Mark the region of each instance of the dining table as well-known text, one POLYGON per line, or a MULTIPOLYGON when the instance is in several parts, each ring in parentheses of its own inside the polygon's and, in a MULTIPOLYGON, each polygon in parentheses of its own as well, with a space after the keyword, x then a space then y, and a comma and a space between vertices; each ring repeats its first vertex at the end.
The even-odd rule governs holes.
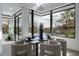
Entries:
POLYGON ((36 38, 31 38, 29 42, 27 43, 31 43, 29 44, 34 45, 35 43, 36 47, 36 56, 38 56, 38 52, 39 48, 38 47, 40 43, 48 40, 47 38, 43 38, 43 40, 42 40, 38 37, 34 37, 36 38))

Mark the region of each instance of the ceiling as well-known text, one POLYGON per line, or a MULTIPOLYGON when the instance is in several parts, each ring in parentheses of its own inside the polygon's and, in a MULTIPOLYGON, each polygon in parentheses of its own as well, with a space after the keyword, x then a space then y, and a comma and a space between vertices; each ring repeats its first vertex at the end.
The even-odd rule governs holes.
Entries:
POLYGON ((2 12, 3 14, 12 15, 22 8, 23 7, 31 9, 38 11, 42 13, 43 12, 57 7, 68 3, 0 3, 0 7, 2 8, 2 12))

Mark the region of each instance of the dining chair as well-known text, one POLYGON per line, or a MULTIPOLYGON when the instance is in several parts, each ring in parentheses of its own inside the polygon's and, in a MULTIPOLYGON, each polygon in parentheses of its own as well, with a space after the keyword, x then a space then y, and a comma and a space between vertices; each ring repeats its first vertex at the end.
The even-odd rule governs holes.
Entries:
POLYGON ((51 43, 53 44, 47 44, 41 43, 40 46, 40 55, 43 56, 45 55, 50 56, 60 56, 61 55, 60 50, 60 43, 56 42, 51 43))
POLYGON ((60 42, 61 46, 62 55, 65 56, 67 55, 67 42, 63 39, 61 39, 57 38, 56 41, 60 42))
POLYGON ((32 49, 31 45, 27 43, 28 44, 19 44, 21 42, 18 42, 18 44, 13 44, 11 46, 11 55, 14 56, 31 56, 32 54, 32 50, 30 49, 32 49))

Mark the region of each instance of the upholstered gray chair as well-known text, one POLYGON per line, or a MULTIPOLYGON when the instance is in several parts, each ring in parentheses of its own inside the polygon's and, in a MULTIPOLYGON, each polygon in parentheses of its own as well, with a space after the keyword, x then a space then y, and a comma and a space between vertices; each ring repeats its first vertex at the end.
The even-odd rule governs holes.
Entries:
POLYGON ((14 44, 11 45, 11 55, 14 56, 31 56, 31 45, 27 43, 28 44, 19 44, 20 43, 22 42, 18 42, 18 44, 14 44))
POLYGON ((40 55, 43 56, 45 55, 50 56, 60 56, 61 55, 60 50, 60 43, 56 42, 53 42, 53 44, 47 44, 41 43, 40 46, 40 55))
POLYGON ((61 46, 62 55, 65 56, 67 55, 67 42, 63 39, 56 39, 56 41, 60 42, 61 46))

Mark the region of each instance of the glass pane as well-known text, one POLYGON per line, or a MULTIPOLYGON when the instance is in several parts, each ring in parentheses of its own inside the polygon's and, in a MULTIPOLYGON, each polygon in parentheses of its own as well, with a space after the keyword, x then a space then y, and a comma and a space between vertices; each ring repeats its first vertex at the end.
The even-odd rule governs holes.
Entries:
POLYGON ((50 16, 49 15, 43 16, 39 16, 35 15, 34 18, 34 34, 36 35, 37 34, 38 36, 39 32, 39 28, 41 23, 43 24, 43 35, 45 35, 50 32, 50 16))
POLYGON ((31 26, 32 28, 31 24, 32 26, 31 21, 31 14, 29 14, 29 35, 31 35, 31 28, 32 30, 31 26))
POLYGON ((53 34, 58 36, 70 38, 75 38, 75 23, 74 25, 75 21, 74 15, 75 17, 74 11, 75 13, 74 9, 68 9, 70 10, 61 11, 63 12, 54 13, 53 16, 53 34))
POLYGON ((43 30, 44 33, 50 33, 50 15, 45 15, 47 16, 43 16, 41 21, 43 24, 44 25, 43 30))
POLYGON ((17 38, 21 39, 22 37, 22 28, 21 24, 22 20, 22 16, 20 14, 17 18, 16 16, 16 39, 19 39, 17 38), (19 20, 19 24, 18 22, 19 20))
POLYGON ((39 28, 42 18, 41 20, 41 16, 35 15, 34 16, 34 35, 38 35, 39 37, 39 28))
MULTIPOLYGON (((34 35, 39 35, 39 29, 41 22, 43 25, 43 33, 46 34, 50 32, 50 15, 42 16, 34 15, 34 35)), ((29 31, 31 34, 31 15, 29 15, 29 31)))
POLYGON ((5 17, 3 16, 2 28, 3 38, 5 41, 12 41, 14 38, 14 19, 7 16, 8 17, 5 17))

